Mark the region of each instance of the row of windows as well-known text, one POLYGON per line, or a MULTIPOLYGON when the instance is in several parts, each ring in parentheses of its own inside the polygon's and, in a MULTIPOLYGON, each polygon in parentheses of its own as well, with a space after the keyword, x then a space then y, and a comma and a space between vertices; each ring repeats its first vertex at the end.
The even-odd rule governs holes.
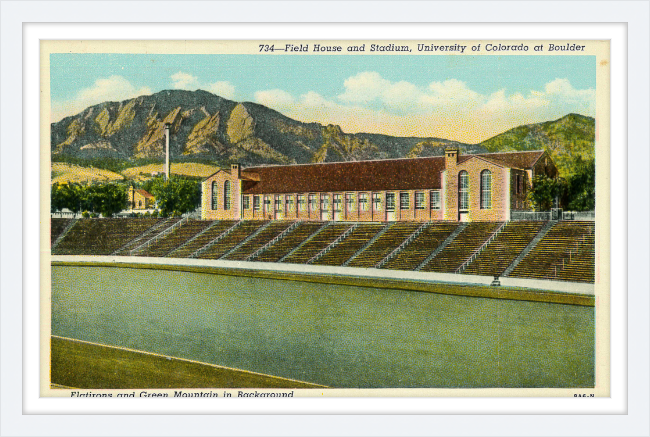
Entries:
MULTIPOLYGON (((492 179, 490 170, 483 170, 480 175, 480 209, 488 209, 492 208, 492 179)), ((469 174, 463 170, 458 174, 458 207, 460 211, 468 211, 470 206, 469 174)), ((228 211, 231 207, 231 182, 226 180, 223 185, 223 208, 228 211)), ((440 191, 430 191, 430 209, 440 209, 440 191)), ((218 209, 219 190, 217 182, 212 182, 212 210, 218 209)), ((425 192, 415 192, 415 209, 425 209, 425 192)), ((410 196, 408 192, 400 192, 400 209, 410 209, 410 196)), ((395 193, 388 192, 386 196, 386 211, 395 211, 395 193)), ((368 193, 359 193, 359 211, 368 211, 368 193)), ((334 194, 333 208, 335 212, 340 212, 342 207, 342 194, 334 194)), ((380 193, 372 193, 373 210, 381 210, 381 202, 380 193)), ((330 205, 329 194, 320 196, 321 209, 325 211, 329 210, 330 205)), ((345 193, 345 202, 348 208, 353 210, 355 201, 353 193, 345 193)), ((317 203, 316 194, 309 194, 308 202, 309 210, 314 211, 317 203)), ((300 211, 306 211, 305 195, 297 195, 297 202, 300 211)), ((293 195, 285 195, 285 204, 287 211, 293 210, 293 195)), ((260 196, 256 194, 253 198, 253 210, 260 211, 260 196)), ((243 210, 250 209, 250 196, 243 196, 243 210)), ((282 210, 283 205, 281 197, 277 196, 275 200, 275 210, 282 210)), ((264 199, 265 210, 269 210, 270 200, 266 195, 264 199)), ((520 191, 519 175, 517 177, 516 191, 520 191)))
MULTIPOLYGON (((480 209, 490 209, 492 206, 492 183, 491 172, 488 170, 483 170, 480 174, 480 209)), ((469 176, 467 171, 463 171, 459 172, 458 179, 458 207, 460 211, 468 211, 470 203, 469 176)))
MULTIPOLYGON (((306 198, 304 194, 267 196, 258 195, 250 196, 243 196, 242 206, 245 211, 251 209, 251 196, 252 198, 252 209, 259 212, 262 208, 262 204, 266 212, 271 210, 272 197, 275 211, 294 211, 294 198, 295 196, 299 211, 313 211, 317 209, 316 205, 320 203, 320 210, 329 211, 331 207, 335 212, 342 212, 344 198, 348 210, 353 210, 355 206, 355 199, 358 200, 359 211, 369 211, 369 193, 359 193, 356 199, 353 193, 346 193, 345 198, 340 194, 334 194, 332 203, 330 194, 309 194, 306 198)), ((440 191, 430 191, 430 208, 436 210, 441 208, 440 191)), ((394 211, 396 207, 395 202, 396 198, 395 193, 388 192, 385 197, 385 210, 394 211)), ((415 209, 426 209, 425 192, 415 192, 415 209)), ((400 209, 410 209, 410 197, 408 192, 400 192, 400 209)), ((381 193, 372 193, 372 204, 373 210, 378 211, 382 209, 381 193)))

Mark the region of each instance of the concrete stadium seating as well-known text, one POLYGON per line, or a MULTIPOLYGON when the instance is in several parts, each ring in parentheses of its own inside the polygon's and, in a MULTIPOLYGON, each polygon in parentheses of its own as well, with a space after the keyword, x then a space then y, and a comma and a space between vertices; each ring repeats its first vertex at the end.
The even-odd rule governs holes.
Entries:
POLYGON ((353 255, 373 238, 386 224, 370 223, 361 223, 345 238, 319 259, 313 262, 314 265, 320 265, 341 266, 353 255))
POLYGON ((63 232, 73 219, 65 218, 51 218, 51 246, 56 240, 63 232))
POLYGON ((350 267, 362 267, 371 268, 381 261, 390 253, 394 250, 421 226, 423 223, 403 222, 396 222, 382 235, 371 245, 362 252, 353 260, 347 265, 350 267))
POLYGON ((469 265, 462 273, 466 274, 496 276, 500 276, 526 247, 540 231, 546 222, 538 221, 514 221, 507 223, 494 240, 490 242, 487 246, 469 265))
POLYGON ((79 219, 53 251, 53 255, 109 255, 153 226, 158 223, 158 219, 144 218, 131 219, 117 218, 110 218, 92 219, 79 219))
POLYGON ((250 220, 252 221, 244 221, 228 235, 213 245, 207 250, 199 255, 198 258, 203 259, 219 259, 230 250, 260 228, 268 223, 267 221, 250 220))
POLYGON ((480 247, 501 224, 500 222, 471 222, 454 240, 422 268, 421 271, 430 271, 450 273, 454 273, 464 261, 468 259, 473 252, 480 247))
POLYGON ((594 263, 593 259, 594 249, 594 222, 566 221, 558 221, 508 276, 514 277, 561 280, 589 282, 594 282, 594 263))
POLYGON ((188 242, 185 246, 180 247, 167 255, 168 257, 181 258, 188 257, 207 244, 232 227, 237 222, 234 220, 221 220, 216 223, 212 222, 207 222, 213 224, 211 228, 207 229, 204 233, 192 241, 188 242))
POLYGON ((230 260, 245 260, 256 251, 262 247, 267 243, 280 234, 295 222, 289 221, 275 221, 268 226, 233 252, 224 258, 230 260))
POLYGON ((285 259, 283 262, 290 263, 305 263, 334 241, 353 225, 350 223, 333 223, 325 228, 295 252, 285 259))
POLYGON ((302 222, 294 230, 258 256, 254 261, 271 262, 277 262, 311 235, 323 226, 323 222, 302 222))
POLYGON ((402 270, 413 270, 419 266, 458 226, 458 223, 438 222, 434 222, 424 229, 422 233, 393 258, 381 267, 385 269, 402 270))
POLYGON ((211 221, 197 220, 189 220, 174 230, 172 232, 157 240, 143 250, 138 252, 136 256, 164 257, 211 224, 211 221))

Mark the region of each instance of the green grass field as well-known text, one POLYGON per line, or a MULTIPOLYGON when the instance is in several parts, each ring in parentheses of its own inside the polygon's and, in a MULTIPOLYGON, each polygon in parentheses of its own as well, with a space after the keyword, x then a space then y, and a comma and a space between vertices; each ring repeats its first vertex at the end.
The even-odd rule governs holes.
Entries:
MULTIPOLYGON (((181 271, 87 266, 52 266, 52 335, 142 351, 339 388, 564 387, 593 387, 595 380, 594 354, 595 336, 593 306, 495 298, 404 290, 365 285, 337 284, 181 271)), ((101 355, 88 354, 85 360, 68 368, 93 367, 97 358, 101 376, 115 374, 117 369, 101 355)), ((136 372, 141 364, 125 358, 119 361, 129 370, 109 382, 109 386, 136 372)), ((67 368, 54 359, 52 383, 76 386, 55 372, 67 368)), ((166 370, 158 376, 158 381, 172 385, 180 383, 166 370)), ((264 381, 251 381, 253 385, 268 387, 264 381)), ((94 388, 94 377, 88 376, 88 387, 94 388)))
POLYGON ((191 388, 315 388, 322 386, 265 375, 184 360, 83 342, 56 337, 51 337, 51 382, 59 386, 88 389, 191 388))

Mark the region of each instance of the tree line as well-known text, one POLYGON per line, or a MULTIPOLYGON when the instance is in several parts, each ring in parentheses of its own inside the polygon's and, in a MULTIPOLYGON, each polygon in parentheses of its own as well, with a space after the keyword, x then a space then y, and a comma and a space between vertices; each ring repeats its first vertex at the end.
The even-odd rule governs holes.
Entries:
POLYGON ((142 188, 149 192, 155 197, 157 210, 161 216, 180 215, 194 210, 200 205, 201 195, 201 185, 199 181, 172 175, 169 181, 165 181, 163 177, 158 177, 141 184, 131 183, 127 184, 113 183, 91 184, 80 184, 76 183, 66 184, 54 183, 51 188, 51 212, 57 212, 67 208, 74 213, 83 212, 87 215, 109 217, 130 208, 128 194, 129 187, 142 188))
POLYGON ((583 160, 578 158, 575 165, 575 172, 567 178, 557 178, 553 179, 544 175, 536 176, 533 180, 532 188, 529 193, 529 198, 533 206, 536 211, 547 211, 554 207, 557 200, 557 207, 573 211, 593 211, 595 208, 595 159, 583 160))

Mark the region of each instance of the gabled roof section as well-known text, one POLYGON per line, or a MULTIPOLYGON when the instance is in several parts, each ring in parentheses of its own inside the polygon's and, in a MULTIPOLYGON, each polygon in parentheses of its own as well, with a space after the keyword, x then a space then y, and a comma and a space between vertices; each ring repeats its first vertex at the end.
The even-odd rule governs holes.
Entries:
POLYGON ((143 189, 135 189, 136 192, 147 198, 154 198, 154 196, 145 190, 143 189))
POLYGON ((430 157, 428 158, 402 159, 363 161, 302 165, 256 167, 246 170, 259 174, 259 181, 244 189, 244 194, 285 193, 351 191, 428 189, 439 189, 441 185, 441 172, 445 167, 445 157, 430 157))
POLYGON ((513 152, 467 155, 465 156, 475 156, 480 157, 499 166, 511 168, 524 169, 532 168, 540 157, 545 153, 543 150, 537 150, 535 151, 513 152))

